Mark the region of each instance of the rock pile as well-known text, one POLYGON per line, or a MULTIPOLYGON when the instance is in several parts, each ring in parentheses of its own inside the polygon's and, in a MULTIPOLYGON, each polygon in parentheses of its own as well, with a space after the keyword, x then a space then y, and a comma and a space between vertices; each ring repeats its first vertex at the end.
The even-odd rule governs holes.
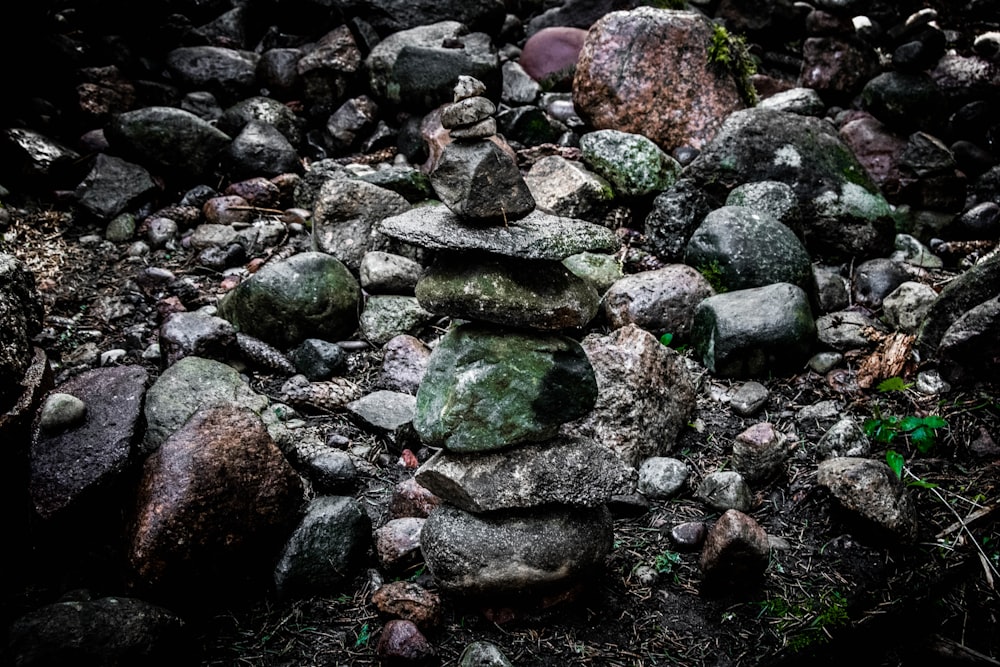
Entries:
POLYGON ((534 203, 515 163, 494 135, 493 104, 481 95, 486 87, 471 77, 462 77, 455 89, 455 102, 442 111, 442 123, 453 136, 430 180, 446 207, 424 207, 383 221, 382 231, 401 240, 423 244, 438 251, 434 263, 416 285, 416 299, 429 311, 460 320, 437 344, 417 394, 414 427, 424 444, 442 449, 417 471, 416 480, 447 503, 432 512, 421 530, 420 545, 427 564, 441 588, 454 594, 524 597, 562 593, 603 562, 612 545, 612 523, 606 504, 612 495, 629 492, 633 474, 615 453, 591 440, 558 436, 560 425, 588 414, 598 397, 595 373, 581 344, 562 332, 584 327, 597 313, 600 298, 593 286, 567 269, 560 260, 580 252, 613 250, 617 243, 609 230, 583 221, 534 212, 534 203))

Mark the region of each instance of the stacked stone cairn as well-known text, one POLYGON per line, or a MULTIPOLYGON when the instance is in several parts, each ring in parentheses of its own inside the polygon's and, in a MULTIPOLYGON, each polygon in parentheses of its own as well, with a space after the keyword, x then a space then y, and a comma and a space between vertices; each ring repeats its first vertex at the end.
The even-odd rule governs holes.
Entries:
POLYGON ((416 479, 445 502, 426 519, 419 542, 427 565, 442 591, 466 598, 489 597, 491 608, 548 605, 583 591, 583 579, 599 570, 612 546, 612 521, 607 505, 612 496, 632 492, 636 474, 610 449, 592 441, 560 435, 560 426, 590 412, 598 393, 594 371, 581 345, 566 333, 581 329, 598 312, 599 296, 591 284, 567 270, 561 260, 581 252, 613 252, 618 244, 612 232, 602 226, 537 211, 510 149, 495 132, 494 109, 479 81, 463 77, 456 87, 455 103, 442 110, 442 121, 454 140, 446 146, 430 181, 444 205, 421 206, 381 222, 384 234, 434 250, 434 261, 417 284, 416 295, 422 308, 452 318, 454 323, 435 348, 417 395, 414 426, 423 443, 439 450, 417 470, 416 479))

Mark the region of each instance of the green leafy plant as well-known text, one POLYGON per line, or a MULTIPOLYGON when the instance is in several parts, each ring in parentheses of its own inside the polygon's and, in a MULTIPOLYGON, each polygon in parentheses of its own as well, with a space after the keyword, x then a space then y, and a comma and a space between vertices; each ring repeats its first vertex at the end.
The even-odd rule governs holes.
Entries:
POLYGON ((782 638, 791 651, 797 652, 813 644, 824 643, 829 640, 829 629, 847 625, 849 621, 846 598, 837 591, 830 591, 799 601, 793 601, 780 597, 769 598, 759 603, 760 611, 757 618, 767 622, 782 638))
POLYGON ((723 282, 724 273, 723 269, 718 260, 711 260, 695 267, 698 272, 708 281, 716 293, 722 293, 728 291, 723 282))
POLYGON ((889 445, 899 437, 903 437, 916 447, 919 452, 926 453, 933 449, 936 442, 936 431, 947 426, 947 420, 934 414, 925 417, 907 416, 882 416, 877 408, 874 417, 865 420, 862 427, 865 434, 879 443, 889 445))
POLYGON ((671 551, 665 551, 654 558, 653 568, 660 574, 668 574, 672 573, 675 567, 681 563, 681 554, 671 551))
POLYGON ((358 632, 354 647, 359 648, 367 645, 371 638, 369 623, 364 623, 358 632))
POLYGON ((895 391, 898 392, 902 392, 912 387, 914 383, 907 383, 903 378, 896 376, 887 379, 878 384, 876 388, 879 393, 886 393, 895 391))
POLYGON ((745 38, 738 35, 733 35, 721 25, 715 23, 708 47, 708 58, 709 62, 723 67, 730 72, 739 89, 740 95, 748 105, 752 106, 757 103, 757 94, 750 79, 757 71, 756 63, 751 56, 745 38))

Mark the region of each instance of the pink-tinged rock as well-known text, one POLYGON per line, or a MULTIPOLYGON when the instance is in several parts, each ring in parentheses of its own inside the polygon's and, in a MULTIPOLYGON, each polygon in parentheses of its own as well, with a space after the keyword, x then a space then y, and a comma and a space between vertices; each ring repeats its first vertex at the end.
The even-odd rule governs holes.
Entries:
POLYGON ((418 560, 420 553, 420 533, 425 522, 424 518, 410 517, 406 517, 391 520, 375 531, 376 554, 382 567, 387 570, 398 570, 418 560))
POLYGON ((672 11, 643 7, 635 10, 609 13, 591 27, 581 52, 574 81, 574 103, 581 118, 597 129, 615 129, 647 136, 668 152, 677 147, 687 145, 700 148, 714 137, 722 122, 730 113, 744 107, 737 82, 726 68, 709 62, 708 50, 713 34, 713 23, 698 12, 672 11))
POLYGON ((700 566, 705 576, 705 584, 711 587, 729 585, 738 586, 751 585, 757 581, 765 570, 769 561, 769 542, 766 532, 753 518, 737 510, 731 509, 725 512, 709 530, 700 558, 700 566))
POLYGON ((742 474, 747 481, 752 482, 765 481, 779 474, 782 470, 790 451, 787 436, 774 428, 773 424, 762 422, 749 427, 737 436, 733 445, 733 467, 742 474))
POLYGON ((587 31, 579 28, 561 26, 545 28, 538 31, 525 42, 519 64, 530 77, 544 86, 551 88, 571 83, 580 53, 587 35, 587 31))
POLYGON ((417 665, 430 665, 437 664, 436 653, 432 646, 412 621, 399 619, 390 621, 384 626, 376 648, 376 654, 382 665, 390 666, 417 665))
POLYGON ((417 627, 425 630, 434 628, 440 625, 442 618, 441 600, 439 595, 414 583, 405 581, 394 581, 384 585, 373 594, 372 601, 382 614, 413 622, 417 627))
POLYGON ((129 537, 128 556, 138 583, 173 597, 225 588, 248 576, 269 577, 278 551, 297 523, 304 503, 304 484, 272 440, 258 415, 227 404, 200 410, 147 458, 138 489, 135 515, 129 537))
POLYGON ((425 518, 437 507, 442 503, 441 499, 419 484, 411 477, 397 484, 389 501, 388 514, 391 519, 395 519, 407 517, 425 518))
POLYGON ((273 208, 278 205, 281 195, 281 191, 278 185, 265 177, 255 177, 230 184, 225 190, 223 194, 241 197, 251 206, 266 208, 273 208))
POLYGON ((418 388, 426 370, 431 351, 429 347, 417 338, 407 334, 401 334, 389 340, 383 348, 383 358, 382 367, 378 382, 378 387, 405 393, 416 394, 418 388))
POLYGON ((803 47, 803 62, 799 78, 799 86, 816 90, 824 99, 839 100, 849 99, 861 90, 865 83, 878 73, 878 58, 870 48, 864 47, 834 37, 813 37, 805 40, 803 47))
POLYGON ((840 129, 839 134, 872 179, 890 202, 896 202, 901 192, 909 179, 901 173, 899 159, 907 143, 905 139, 893 133, 882 123, 871 115, 866 114, 848 122, 840 129))

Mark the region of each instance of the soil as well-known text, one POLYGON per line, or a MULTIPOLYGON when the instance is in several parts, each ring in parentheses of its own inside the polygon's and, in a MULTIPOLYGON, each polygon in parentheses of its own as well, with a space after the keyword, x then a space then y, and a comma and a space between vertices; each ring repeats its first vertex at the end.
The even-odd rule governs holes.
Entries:
MULTIPOLYGON (((938 396, 925 396, 908 387, 899 391, 860 390, 853 380, 864 355, 857 355, 828 377, 805 371, 790 377, 763 380, 771 395, 761 414, 739 418, 721 397, 735 384, 704 377, 695 417, 670 452, 692 466, 694 479, 727 466, 734 437, 755 422, 768 421, 797 441, 783 476, 757 487, 753 515, 772 539, 771 561, 762 580, 749 590, 703 591, 698 551, 679 551, 670 538, 670 528, 683 521, 712 521, 717 517, 687 491, 674 500, 651 502, 647 512, 621 512, 615 522, 615 545, 603 571, 588 582, 573 600, 544 609, 503 609, 444 598, 443 625, 427 634, 442 665, 455 665, 466 644, 476 640, 495 642, 515 665, 833 665, 848 660, 865 665, 1000 664, 998 569, 1000 565, 1000 450, 992 439, 1000 432, 1000 404, 995 386, 963 387, 938 396), (948 422, 926 454, 902 438, 893 442, 913 476, 937 487, 913 486, 910 491, 920 514, 920 536, 915 546, 897 545, 857 525, 815 481, 817 457, 812 447, 830 423, 798 423, 798 409, 832 398, 860 422, 875 415, 939 415, 948 422), (659 570, 654 583, 638 575, 640 565, 659 570)), ((58 209, 31 213, 15 212, 4 251, 15 253, 33 270, 47 309, 46 327, 38 342, 51 357, 60 381, 78 370, 71 361, 82 345, 93 341, 102 349, 136 349, 135 332, 156 335, 156 299, 132 279, 147 264, 168 268, 192 283, 183 299, 189 307, 214 301, 222 278, 197 266, 186 251, 159 252, 141 262, 124 256, 126 245, 86 240, 94 232, 58 209), (131 305, 120 318, 108 313, 115 303, 131 305)), ((222 606, 189 622, 198 654, 191 661, 203 665, 377 665, 375 647, 384 622, 370 598, 381 579, 407 578, 434 587, 422 563, 398 573, 378 572, 373 553, 368 566, 339 596, 280 602, 264 591, 247 602, 222 606)), ((386 502, 394 485, 414 471, 398 464, 399 446, 384 437, 363 431, 341 414, 304 415, 308 427, 371 446, 355 491, 377 526, 385 519, 386 502)), ((74 586, 94 586, 84 575, 40 573, 28 576, 15 606, 27 610, 74 586)), ((352 353, 349 378, 371 388, 380 365, 378 350, 352 353)), ((251 384, 272 396, 281 379, 254 372, 251 384)), ((886 445, 874 444, 873 457, 883 457, 886 445)), ((144 361, 154 377, 162 369, 144 361)), ((912 383, 915 368, 902 379, 912 383)), ((293 235, 287 244, 304 242, 293 235)))

